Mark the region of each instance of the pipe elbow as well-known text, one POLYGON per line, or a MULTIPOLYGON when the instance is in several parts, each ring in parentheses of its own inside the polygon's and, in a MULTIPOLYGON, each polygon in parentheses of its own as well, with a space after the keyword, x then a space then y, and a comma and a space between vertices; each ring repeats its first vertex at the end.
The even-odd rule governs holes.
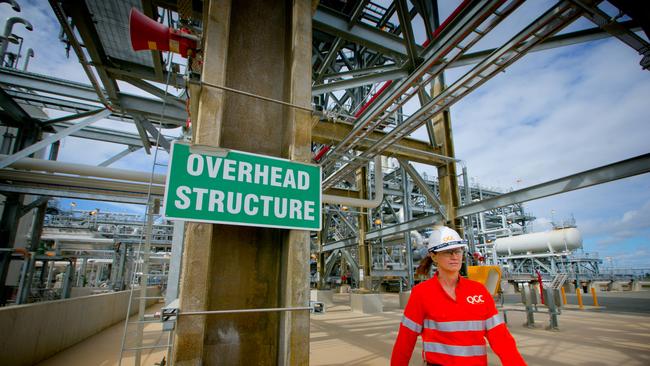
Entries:
POLYGON ((0 0, 0 3, 7 3, 11 5, 12 9, 16 12, 20 12, 21 10, 21 9, 18 3, 14 0, 0 0))
POLYGON ((8 18, 6 25, 6 29, 12 30, 14 24, 18 23, 23 24, 28 31, 33 31, 33 27, 31 23, 23 18, 21 17, 13 17, 9 19, 8 18))

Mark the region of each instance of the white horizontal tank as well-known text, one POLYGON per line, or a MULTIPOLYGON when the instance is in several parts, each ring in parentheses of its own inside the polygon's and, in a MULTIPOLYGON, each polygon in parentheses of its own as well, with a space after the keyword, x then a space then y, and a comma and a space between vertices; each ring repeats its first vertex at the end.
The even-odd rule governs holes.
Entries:
POLYGON ((498 255, 534 254, 543 253, 553 253, 570 251, 582 247, 582 237, 580 232, 575 228, 564 228, 545 232, 541 232, 501 238, 497 239, 494 244, 496 251, 498 255))

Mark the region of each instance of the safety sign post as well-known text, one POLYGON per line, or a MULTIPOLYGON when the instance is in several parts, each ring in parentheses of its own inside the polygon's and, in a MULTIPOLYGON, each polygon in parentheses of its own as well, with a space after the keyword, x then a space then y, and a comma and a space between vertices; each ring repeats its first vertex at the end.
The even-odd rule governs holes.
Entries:
POLYGON ((192 146, 183 142, 174 142, 171 149, 169 167, 165 189, 163 215, 169 219, 238 225, 313 230, 317 231, 321 229, 321 174, 320 166, 295 162, 289 160, 238 151, 200 146, 192 146))

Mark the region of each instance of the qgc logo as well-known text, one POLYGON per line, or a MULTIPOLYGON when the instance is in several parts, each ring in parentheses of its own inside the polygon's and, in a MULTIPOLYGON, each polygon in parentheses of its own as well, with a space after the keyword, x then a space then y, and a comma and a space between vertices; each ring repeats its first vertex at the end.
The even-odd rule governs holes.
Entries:
POLYGON ((466 301, 470 304, 475 304, 484 303, 483 296, 484 295, 476 295, 472 296, 467 296, 466 301))

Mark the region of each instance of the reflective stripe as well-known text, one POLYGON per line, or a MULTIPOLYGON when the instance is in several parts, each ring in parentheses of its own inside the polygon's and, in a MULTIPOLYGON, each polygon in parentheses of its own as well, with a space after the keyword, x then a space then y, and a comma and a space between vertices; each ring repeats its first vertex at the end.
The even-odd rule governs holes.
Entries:
POLYGON ((487 355, 486 349, 486 345, 465 346, 449 345, 440 343, 428 342, 424 342, 424 351, 445 354, 455 356, 464 356, 468 357, 473 356, 482 356, 487 355))
POLYGON ((489 318, 485 321, 486 325, 486 327, 488 331, 497 326, 504 323, 503 317, 499 314, 498 313, 493 316, 489 318))
POLYGON ((438 330, 444 332, 467 331, 481 331, 485 330, 485 322, 480 320, 474 321, 460 321, 438 322, 429 319, 425 319, 424 323, 424 327, 428 329, 438 330))
POLYGON ((420 333, 422 332, 422 325, 419 324, 410 319, 405 316, 403 316, 402 323, 405 327, 419 334, 420 333))

